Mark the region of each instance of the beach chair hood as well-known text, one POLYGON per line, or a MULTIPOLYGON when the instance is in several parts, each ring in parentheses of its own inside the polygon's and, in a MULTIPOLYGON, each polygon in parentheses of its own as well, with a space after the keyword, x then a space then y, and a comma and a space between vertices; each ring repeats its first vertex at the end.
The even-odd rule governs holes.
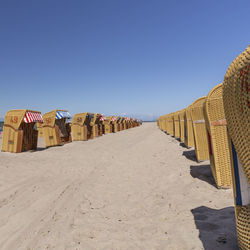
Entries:
POLYGON ((24 121, 25 123, 38 122, 42 123, 43 121, 41 114, 41 112, 37 111, 28 110, 24 109, 25 110, 13 110, 9 111, 6 113, 4 122, 5 126, 9 126, 16 130, 20 127, 21 123, 24 121))

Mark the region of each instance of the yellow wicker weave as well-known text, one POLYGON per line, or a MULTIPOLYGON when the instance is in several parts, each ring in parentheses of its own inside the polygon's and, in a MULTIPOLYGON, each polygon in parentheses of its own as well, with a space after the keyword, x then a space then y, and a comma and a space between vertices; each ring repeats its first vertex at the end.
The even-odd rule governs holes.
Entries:
POLYGON ((205 101, 206 101, 206 97, 201 97, 194 101, 191 108, 191 117, 193 124, 194 133, 195 145, 195 150, 197 161, 209 160, 209 157, 208 142, 206 128, 204 117, 204 110, 203 106, 205 101))
POLYGON ((224 79, 223 88, 223 99, 226 119, 227 121, 229 134, 232 140, 232 158, 233 166, 232 164, 233 185, 236 209, 236 220, 239 249, 250 249, 250 127, 249 129, 250 121, 250 93, 249 89, 250 83, 250 46, 234 60, 228 69, 224 79))
POLYGON ((180 131, 180 138, 181 142, 184 142, 185 140, 185 124, 184 119, 185 113, 185 109, 184 109, 180 111, 179 114, 180 131))
POLYGON ((168 121, 169 117, 168 119, 169 115, 168 113, 167 116, 166 114, 164 120, 166 129, 166 133, 169 134, 169 126, 168 121))
POLYGON ((179 139, 180 137, 180 126, 179 115, 179 111, 178 111, 174 113, 174 135, 176 139, 179 139))
POLYGON ((250 82, 250 45, 241 55, 236 58, 230 66, 226 74, 225 79, 224 88, 223 86, 225 111, 229 126, 229 131, 231 136, 239 158, 242 165, 245 173, 250 184, 250 132, 249 127, 250 119, 249 121, 250 113, 250 92, 249 88, 250 82))
POLYGON ((160 116, 157 120, 157 125, 161 130, 161 122, 162 116, 160 116))
POLYGON ((169 135, 174 136, 174 113, 172 113, 168 115, 168 126, 167 124, 168 128, 168 132, 169 130, 168 134, 171 134, 169 135))
POLYGON ((184 118, 185 138, 184 142, 186 146, 186 147, 191 148, 189 147, 194 147, 194 140, 193 125, 191 117, 191 109, 192 105, 191 105, 187 107, 185 111, 184 118))
POLYGON ((165 133, 167 130, 167 126, 166 121, 167 123, 166 119, 167 115, 163 115, 162 120, 162 129, 165 133))
POLYGON ((238 239, 238 242, 240 249, 245 250, 249 250, 250 248, 250 205, 246 205, 248 206, 236 206, 236 223, 238 239))
POLYGON ((231 164, 230 157, 230 153, 228 136, 223 103, 222 96, 222 84, 219 84, 210 91, 206 99, 205 106, 205 118, 207 130, 209 147, 209 153, 211 170, 215 180, 217 187, 228 188, 232 186, 231 164))
POLYGON ((162 131, 162 116, 160 116, 157 121, 158 128, 159 127, 162 131))

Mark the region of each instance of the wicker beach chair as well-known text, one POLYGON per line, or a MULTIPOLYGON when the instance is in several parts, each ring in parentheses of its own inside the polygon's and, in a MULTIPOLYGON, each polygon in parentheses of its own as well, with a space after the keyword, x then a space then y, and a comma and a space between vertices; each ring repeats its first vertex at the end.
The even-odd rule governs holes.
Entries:
POLYGON ((98 118, 99 122, 98 121, 99 131, 99 135, 101 135, 105 134, 105 126, 104 121, 105 123, 106 117, 105 116, 101 114, 98 118))
POLYGON ((129 128, 127 129, 131 128, 131 121, 129 117, 126 117, 127 128, 129 128))
POLYGON ((109 118, 108 116, 111 128, 111 133, 115 133, 118 132, 120 127, 119 128, 118 120, 121 118, 117 116, 110 116, 109 118))
POLYGON ((112 126, 111 121, 112 116, 108 116, 108 118, 107 116, 104 122, 103 121, 104 124, 105 134, 109 134, 112 133, 112 128, 113 130, 112 126))
POLYGON ((93 137, 102 136, 102 134, 106 132, 105 131, 103 132, 102 119, 104 118, 103 115, 99 114, 100 113, 95 113, 94 116, 95 117, 91 120, 92 128, 93 137))
POLYGON ((232 166, 233 184, 236 212, 236 222, 239 248, 243 250, 250 249, 250 88, 250 46, 235 59, 229 67, 224 78, 223 89, 223 100, 228 129, 232 144, 232 166))
POLYGON ((181 138, 180 137, 180 128, 179 113, 181 112, 177 111, 174 113, 174 137, 177 139, 181 138))
POLYGON ((74 115, 71 126, 71 130, 74 142, 75 141, 84 141, 88 139, 87 134, 87 126, 86 121, 88 113, 79 113, 74 115))
POLYGON ((174 121, 174 113, 172 113, 168 115, 168 125, 167 123, 168 130, 168 134, 172 136, 174 136, 175 132, 174 121))
POLYGON ((184 119, 185 113, 185 109, 184 109, 180 111, 179 114, 180 131, 180 141, 184 143, 185 139, 185 124, 184 119))
POLYGON ((163 131, 168 134, 169 133, 168 128, 168 114, 167 114, 163 116, 162 117, 162 123, 161 121, 162 125, 162 131, 163 131))
POLYGON ((200 161, 209 160, 208 140, 207 135, 205 120, 204 115, 204 102, 206 101, 206 97, 201 97, 194 101, 191 108, 191 117, 193 124, 194 136, 195 146, 195 150, 197 161, 200 161))
MULTIPOLYGON (((122 123, 123 125, 122 126, 123 126, 123 130, 126 130, 127 129, 126 117, 124 117, 122 118, 122 123)), ((160 124, 160 123, 159 123, 160 124)), ((160 125, 159 126, 160 126, 160 125)))
POLYGON ((114 122, 112 122, 113 126, 113 132, 115 133, 120 131, 122 126, 121 125, 121 117, 117 116, 114 118, 116 118, 114 122))
POLYGON ((71 118, 71 115, 65 110, 54 110, 52 111, 44 114, 43 117, 44 122, 42 126, 43 134, 46 147, 61 145, 68 143, 72 141, 71 134, 71 129, 70 124, 66 121, 71 118))
POLYGON ((161 130, 166 132, 166 119, 167 115, 162 115, 164 116, 161 116, 160 126, 161 130))
POLYGON ((194 147, 194 140, 193 125, 191 117, 191 112, 192 104, 185 109, 184 118, 184 138, 185 136, 184 142, 187 148, 194 147))
POLYGON ((86 122, 88 134, 88 139, 93 139, 98 136, 98 125, 96 123, 97 114, 88 112, 86 122))
POLYGON ((28 110, 12 110, 7 112, 5 116, 3 128, 2 147, 2 152, 10 152, 17 153, 30 150, 34 150, 37 148, 38 132, 34 127, 37 122, 42 123, 43 121, 42 117, 40 112, 36 111, 28 110))
POLYGON ((166 134, 167 132, 167 124, 168 126, 167 122, 168 124, 167 115, 163 115, 162 118, 162 132, 163 130, 166 134))
POLYGON ((232 185, 231 164, 230 157, 230 149, 229 143, 228 136, 223 103, 222 94, 222 84, 219 84, 210 91, 208 95, 204 106, 205 110, 205 117, 207 132, 209 148, 209 153, 211 170, 215 180, 217 187, 224 188, 230 188, 232 185))

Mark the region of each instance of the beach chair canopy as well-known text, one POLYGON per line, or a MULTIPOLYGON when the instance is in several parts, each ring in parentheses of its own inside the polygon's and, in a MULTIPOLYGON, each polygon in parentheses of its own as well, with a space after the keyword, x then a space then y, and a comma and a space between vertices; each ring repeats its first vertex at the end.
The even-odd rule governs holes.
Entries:
POLYGON ((89 119, 93 119, 95 116, 95 114, 93 113, 87 113, 87 116, 89 119))
POLYGON ((20 126, 22 122, 29 123, 35 122, 43 123, 43 118, 42 120, 41 112, 37 111, 27 110, 11 110, 6 113, 4 123, 5 126, 11 126, 15 129, 18 129, 20 126))
POLYGON ((72 117, 68 111, 59 111, 59 109, 56 113, 56 119, 60 119, 64 118, 69 119, 72 117))
POLYGON ((104 115, 100 114, 99 117, 100 122, 101 121, 105 121, 106 119, 106 117, 104 115))
POLYGON ((43 115, 43 121, 44 119, 43 127, 54 127, 55 123, 55 121, 63 118, 70 119, 68 118, 72 116, 67 112, 69 111, 65 110, 54 110, 49 112, 48 112, 44 114, 43 115))
POLYGON ((26 111, 24 118, 24 122, 27 123, 31 123, 33 122, 37 123, 35 122, 43 123, 43 121, 42 116, 40 112, 32 111, 26 111))

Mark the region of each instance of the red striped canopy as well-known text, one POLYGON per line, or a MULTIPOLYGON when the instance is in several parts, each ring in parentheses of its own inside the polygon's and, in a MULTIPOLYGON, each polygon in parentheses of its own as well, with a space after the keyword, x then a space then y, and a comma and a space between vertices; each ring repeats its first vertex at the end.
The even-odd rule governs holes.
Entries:
POLYGON ((101 121, 107 120, 106 119, 102 114, 99 119, 101 121))
POLYGON ((36 122, 43 123, 42 115, 41 114, 36 112, 32 112, 28 111, 28 113, 27 111, 24 117, 24 121, 25 123, 29 123, 36 122))

